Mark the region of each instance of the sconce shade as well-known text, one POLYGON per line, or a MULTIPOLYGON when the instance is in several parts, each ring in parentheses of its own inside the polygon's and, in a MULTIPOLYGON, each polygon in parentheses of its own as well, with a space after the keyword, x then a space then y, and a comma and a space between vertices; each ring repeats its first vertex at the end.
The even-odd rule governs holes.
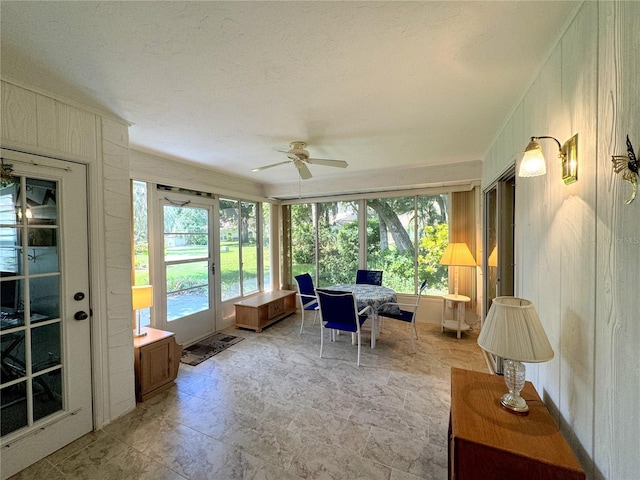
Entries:
POLYGON ((477 266, 475 260, 466 244, 467 243, 449 243, 446 248, 440 260, 440 264, 451 266, 477 266))
POLYGON ((153 288, 150 284, 145 286, 132 286, 132 301, 134 310, 138 310, 153 307, 153 288))
POLYGON ((553 358, 554 353, 532 302, 521 298, 504 296, 495 298, 483 324, 477 342, 480 347, 493 354, 507 359, 521 362, 534 363, 543 362, 553 358))
POLYGON ((546 165, 541 146, 536 141, 532 139, 525 149, 523 158, 520 164, 518 176, 523 177, 532 177, 544 175, 546 174, 546 165))

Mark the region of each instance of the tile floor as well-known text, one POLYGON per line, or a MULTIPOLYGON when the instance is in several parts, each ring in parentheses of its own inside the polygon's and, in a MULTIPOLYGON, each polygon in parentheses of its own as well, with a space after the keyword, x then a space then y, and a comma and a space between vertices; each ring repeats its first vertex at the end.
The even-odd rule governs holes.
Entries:
POLYGON ((138 405, 135 410, 100 430, 89 434, 16 475, 11 479, 118 479, 298 480, 302 479, 389 480, 445 479, 447 475, 447 436, 451 366, 487 372, 486 362, 476 342, 477 332, 466 334, 459 341, 453 333, 441 333, 438 325, 418 324, 417 354, 412 354, 408 325, 387 319, 375 350, 368 348, 369 334, 364 333, 360 368, 356 367, 356 347, 350 346, 350 335, 340 335, 334 344, 326 336, 324 358, 319 358, 319 324, 305 326, 304 335, 299 335, 300 315, 293 315, 258 333, 230 328, 226 332, 246 339, 195 367, 181 364, 177 387, 138 405))

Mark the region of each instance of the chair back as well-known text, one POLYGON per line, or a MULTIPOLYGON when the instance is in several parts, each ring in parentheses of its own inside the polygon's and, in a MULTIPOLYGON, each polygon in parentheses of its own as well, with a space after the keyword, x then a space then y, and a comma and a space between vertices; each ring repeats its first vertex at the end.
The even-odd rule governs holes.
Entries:
POLYGON ((361 322, 358 321, 357 310, 357 305, 353 293, 319 289, 316 290, 322 322, 326 322, 328 328, 354 332, 358 331, 361 322))
POLYGON ((299 295, 303 306, 316 299, 315 291, 313 283, 313 279, 309 273, 305 273, 294 277, 296 281, 299 295))
POLYGON ((420 299, 421 296, 427 285, 427 281, 425 278, 421 284, 419 288, 419 289, 416 301, 416 305, 419 305, 420 299))
POLYGON ((382 286, 382 281, 383 271, 375 270, 357 270, 356 279, 356 284, 366 284, 382 286))

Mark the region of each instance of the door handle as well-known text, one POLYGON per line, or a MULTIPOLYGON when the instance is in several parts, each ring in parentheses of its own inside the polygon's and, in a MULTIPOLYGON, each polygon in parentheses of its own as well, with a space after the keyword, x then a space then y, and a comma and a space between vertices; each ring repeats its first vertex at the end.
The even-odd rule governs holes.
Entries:
POLYGON ((79 311, 74 314, 74 319, 78 321, 85 320, 88 318, 88 314, 86 312, 82 311, 79 311))

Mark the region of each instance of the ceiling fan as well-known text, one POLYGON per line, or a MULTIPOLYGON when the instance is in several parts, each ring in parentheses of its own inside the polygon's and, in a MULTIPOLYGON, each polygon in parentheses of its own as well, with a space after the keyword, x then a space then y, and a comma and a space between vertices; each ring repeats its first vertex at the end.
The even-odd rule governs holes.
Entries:
POLYGON ((285 164, 292 163, 297 168, 301 179, 308 179, 312 177, 312 175, 307 165, 321 165, 341 168, 345 168, 349 165, 346 161, 338 160, 333 160, 310 158, 309 153, 305 148, 307 145, 305 142, 298 141, 290 143, 290 149, 287 151, 279 151, 282 153, 286 153, 289 160, 268 165, 252 169, 253 172, 257 172, 266 169, 285 164))

